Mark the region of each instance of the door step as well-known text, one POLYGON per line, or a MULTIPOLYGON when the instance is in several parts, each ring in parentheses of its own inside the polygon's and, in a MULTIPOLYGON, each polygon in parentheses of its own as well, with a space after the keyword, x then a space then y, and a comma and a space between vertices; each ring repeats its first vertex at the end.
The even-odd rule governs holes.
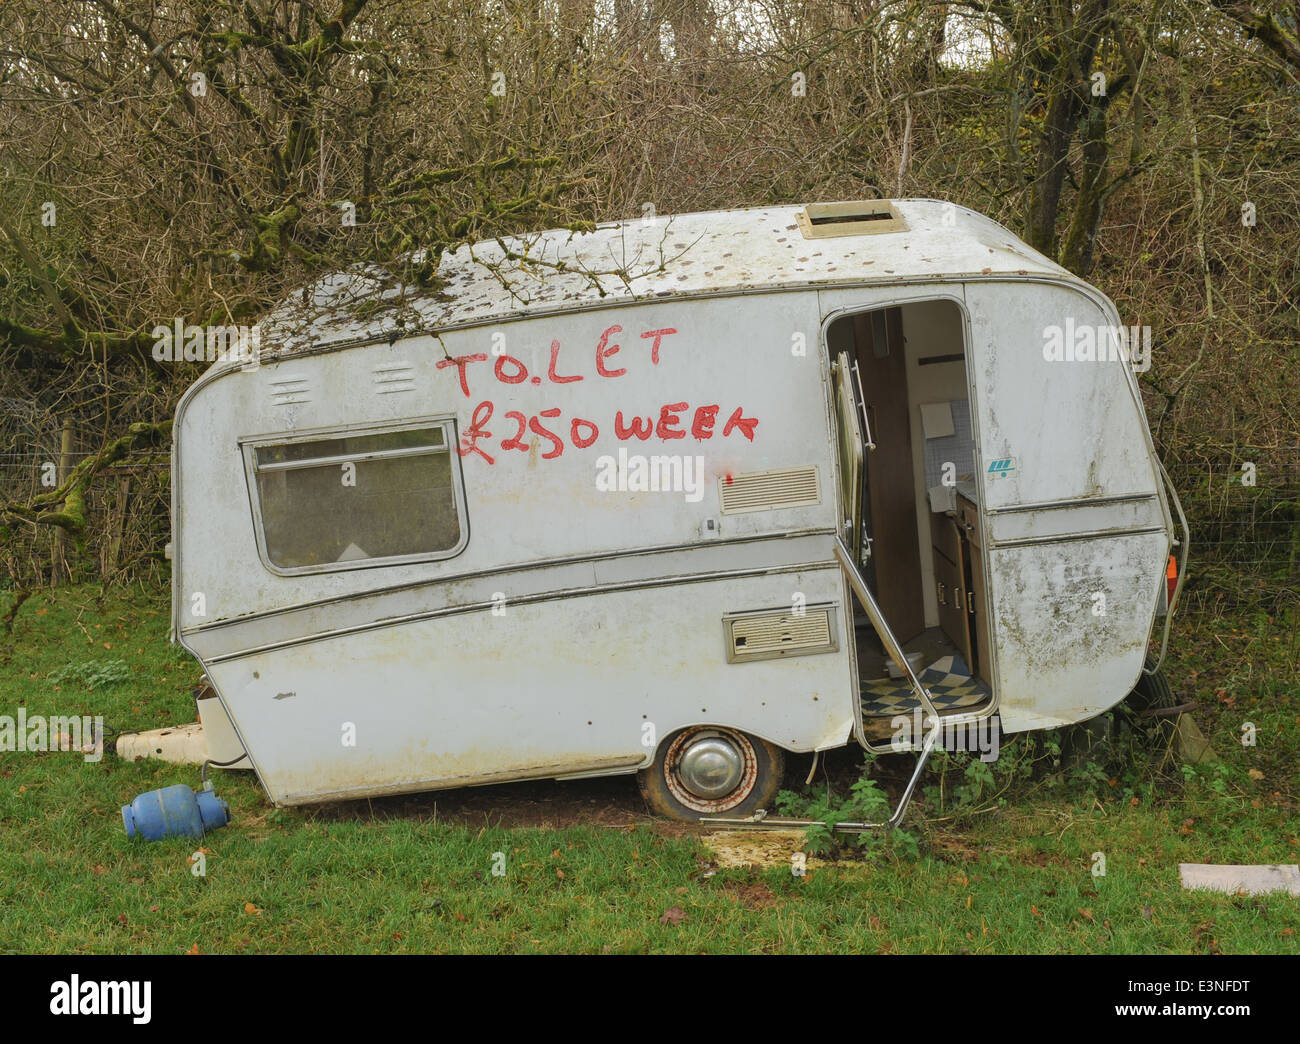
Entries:
MULTIPOLYGON (((929 693, 935 708, 940 714, 966 712, 976 709, 992 700, 992 690, 984 681, 972 675, 960 655, 943 656, 919 673, 918 680, 929 693)), ((880 738, 891 734, 890 720, 899 715, 912 715, 923 707, 909 680, 887 678, 861 682, 861 706, 865 731, 868 738, 880 738)))

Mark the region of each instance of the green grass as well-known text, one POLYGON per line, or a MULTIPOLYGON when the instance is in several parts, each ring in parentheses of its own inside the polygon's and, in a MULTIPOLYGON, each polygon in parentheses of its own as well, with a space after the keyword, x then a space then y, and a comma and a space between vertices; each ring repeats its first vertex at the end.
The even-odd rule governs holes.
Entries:
MULTIPOLYGON (((1196 717, 1224 759, 1217 768, 1163 777, 1016 780, 999 800, 976 801, 955 819, 922 801, 908 817, 921 857, 820 865, 795 878, 786 862, 765 870, 715 869, 709 850, 692 833, 658 826, 503 829, 436 823, 427 804, 355 803, 328 810, 273 810, 250 773, 214 773, 219 792, 232 806, 235 822, 206 838, 206 876, 191 873, 192 842, 130 843, 117 809, 143 791, 181 781, 197 786, 198 769, 159 763, 85 762, 74 753, 0 753, 0 952, 812 952, 1295 953, 1300 947, 1300 900, 1282 896, 1251 898, 1186 892, 1178 882, 1178 862, 1297 862, 1295 753, 1300 747, 1294 622, 1252 618, 1183 621, 1175 636, 1169 669, 1178 696, 1197 700, 1196 717), (1256 724, 1257 747, 1242 747, 1239 727, 1246 719, 1256 724), (1094 852, 1106 855, 1105 877, 1091 874, 1094 852), (497 852, 504 853, 504 875, 492 874, 497 852)), ((167 593, 82 586, 37 594, 20 610, 12 635, 0 641, 0 714, 103 714, 109 729, 145 729, 192 720, 197 665, 167 642, 167 593)))

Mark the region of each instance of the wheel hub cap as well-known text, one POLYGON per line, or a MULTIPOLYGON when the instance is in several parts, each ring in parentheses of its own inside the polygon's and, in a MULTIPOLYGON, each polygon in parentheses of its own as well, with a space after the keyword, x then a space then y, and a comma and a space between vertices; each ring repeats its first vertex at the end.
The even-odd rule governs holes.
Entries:
POLYGON ((744 770, 744 758, 732 744, 720 736, 708 736, 695 741, 681 755, 677 767, 677 773, 683 785, 693 794, 700 798, 715 799, 730 793, 740 783, 744 770))

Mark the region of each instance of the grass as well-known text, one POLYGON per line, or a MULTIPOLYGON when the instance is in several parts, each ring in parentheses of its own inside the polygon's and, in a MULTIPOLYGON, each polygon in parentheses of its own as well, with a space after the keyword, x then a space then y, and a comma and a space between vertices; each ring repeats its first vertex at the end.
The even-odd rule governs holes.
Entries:
MULTIPOLYGON (((1162 776, 1089 772, 1010 781, 999 798, 980 797, 954 812, 923 801, 908 815, 921 855, 814 864, 799 878, 783 853, 766 869, 722 869, 696 833, 663 825, 507 829, 436 820, 432 802, 363 802, 317 810, 274 810, 250 773, 213 773, 236 818, 202 843, 206 874, 191 873, 195 842, 130 843, 117 809, 143 791, 177 782, 197 786, 197 768, 105 758, 97 764, 66 753, 0 753, 0 952, 486 952, 652 952, 1295 953, 1300 946, 1300 900, 1288 897, 1237 897, 1184 891, 1178 881, 1178 862, 1287 863, 1298 861, 1295 754, 1300 747, 1295 621, 1240 614, 1184 620, 1174 634, 1169 670, 1178 696, 1197 702, 1196 718, 1223 758, 1216 767, 1162 776), (1243 722, 1255 724, 1257 746, 1241 746, 1243 722), (1097 851, 1105 855, 1105 877, 1092 875, 1097 851)), ((0 648, 0 714, 102 714, 109 729, 145 729, 192 720, 197 666, 167 641, 167 594, 156 589, 109 590, 87 585, 33 595, 0 648)), ((590 784, 570 783, 576 800, 590 784)))

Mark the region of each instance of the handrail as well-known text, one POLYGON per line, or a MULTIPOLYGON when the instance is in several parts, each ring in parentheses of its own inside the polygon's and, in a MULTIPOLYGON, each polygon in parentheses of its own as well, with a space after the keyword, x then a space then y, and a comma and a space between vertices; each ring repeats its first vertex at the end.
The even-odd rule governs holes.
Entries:
MULTIPOLYGON (((929 757, 940 735, 941 723, 929 693, 919 681, 868 588, 841 537, 836 535, 834 539, 834 551, 855 594, 861 602, 892 660, 905 672, 916 694, 930 717, 924 726, 924 737, 913 772, 889 820, 877 823, 855 822, 835 822, 832 830, 853 833, 876 829, 894 829, 899 825, 909 805, 929 757)), ((705 816, 699 821, 722 825, 769 829, 797 828, 813 825, 820 821, 780 817, 767 818, 766 810, 760 810, 750 817, 705 816)))
POLYGON ((869 590, 842 539, 837 535, 834 539, 834 550, 854 592, 866 611, 890 658, 906 675, 916 695, 929 716, 937 723, 939 715, 931 700, 930 694, 920 682, 884 618, 883 614, 869 590))
POLYGON ((1186 566, 1190 549, 1190 529, 1179 498, 1168 473, 1158 455, 1153 455, 1165 487, 1171 499, 1178 516, 1183 538, 1181 542, 1174 535, 1174 543, 1180 547, 1181 554, 1175 588, 1166 610, 1159 652, 1155 661, 1150 670, 1143 666, 1143 675, 1152 675, 1159 671, 1165 658, 1175 607, 1184 584, 1186 575, 1186 566))

